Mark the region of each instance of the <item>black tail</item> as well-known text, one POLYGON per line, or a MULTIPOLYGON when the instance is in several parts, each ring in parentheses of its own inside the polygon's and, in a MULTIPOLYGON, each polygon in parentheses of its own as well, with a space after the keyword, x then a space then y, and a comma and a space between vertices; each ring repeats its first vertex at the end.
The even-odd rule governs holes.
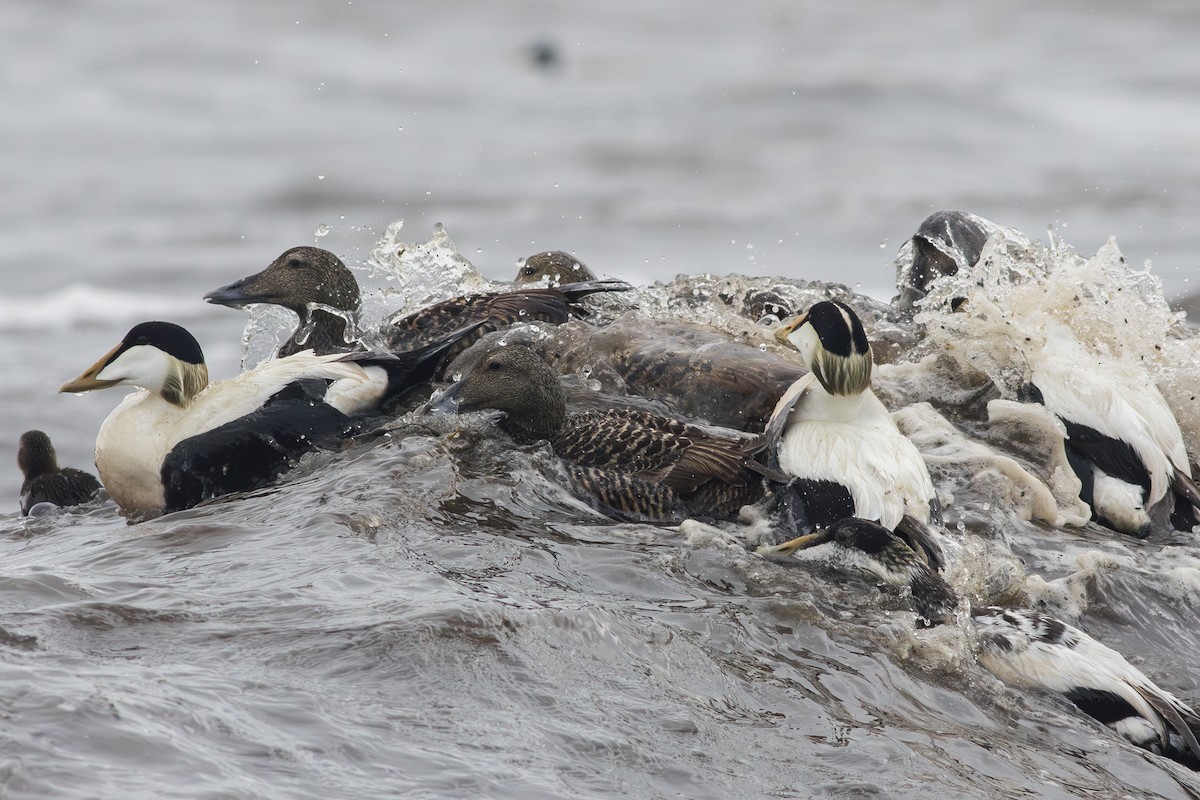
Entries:
POLYGON ((473 323, 457 330, 438 342, 406 351, 386 353, 374 352, 348 353, 343 360, 352 361, 363 366, 377 366, 384 369, 388 376, 388 397, 396 398, 421 385, 435 380, 438 376, 448 353, 460 342, 474 334, 480 327, 486 324, 486 320, 473 323))

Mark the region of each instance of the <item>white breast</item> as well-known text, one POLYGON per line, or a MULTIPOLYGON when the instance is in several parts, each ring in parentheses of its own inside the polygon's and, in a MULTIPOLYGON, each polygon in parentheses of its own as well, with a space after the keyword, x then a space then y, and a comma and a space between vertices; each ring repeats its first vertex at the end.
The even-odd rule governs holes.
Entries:
POLYGON ((905 514, 928 524, 930 517, 930 503, 936 495, 920 452, 898 429, 886 409, 870 391, 854 398, 833 397, 815 383, 809 394, 797 403, 778 450, 780 467, 789 474, 806 479, 831 481, 847 487, 855 503, 855 516, 876 521, 893 531, 905 514))

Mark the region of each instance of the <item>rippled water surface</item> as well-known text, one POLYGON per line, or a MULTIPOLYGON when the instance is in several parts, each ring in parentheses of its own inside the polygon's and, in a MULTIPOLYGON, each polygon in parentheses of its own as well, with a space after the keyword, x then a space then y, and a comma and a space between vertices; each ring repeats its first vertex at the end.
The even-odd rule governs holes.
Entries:
MULTIPOLYGON (((599 303, 604 318, 688 319, 776 353, 770 327, 746 316, 741 298, 760 290, 801 307, 842 282, 874 313, 894 293, 892 256, 929 211, 961 206, 1030 234, 1031 250, 995 242, 991 267, 944 287, 945 297, 972 295, 968 314, 923 311, 924 334, 870 317, 882 362, 875 387, 923 451, 945 503, 949 581, 969 600, 1040 607, 1088 630, 1177 696, 1200 703, 1200 552, 1189 539, 1136 541, 1068 523, 1072 506, 1054 476, 1043 429, 1015 407, 1013 345, 988 326, 1000 317, 1037 336, 1032 311, 1067 317, 1095 348, 1149 372, 1177 412, 1193 459, 1200 450, 1200 344, 1164 303, 1194 291, 1200 17, 1188 2, 1020 4, 993 9, 928 4, 648 3, 242 3, 97 5, 19 0, 6 6, 0 58, 6 59, 0 238, 0 438, 10 443, 0 474, 11 501, 0 523, 0 797, 269 798, 1198 797, 1197 774, 1132 747, 1061 700, 1003 686, 977 664, 967 624, 917 631, 908 599, 820 564, 766 563, 745 547, 761 528, 612 524, 564 493, 542 449, 510 449, 484 419, 401 418, 387 438, 307 460, 279 486, 131 526, 106 503, 26 519, 17 516, 16 438, 29 427, 49 432, 64 464, 90 467, 95 433, 121 393, 55 394, 142 319, 172 319, 196 333, 217 379, 265 356, 286 317, 258 311, 244 343, 245 315, 201 303, 203 293, 261 268, 288 246, 319 241, 357 268, 373 315, 511 278, 517 258, 543 248, 569 248, 602 274, 655 286, 599 303), (392 263, 396 242, 429 240, 440 221, 477 269, 392 263)), ((571 367, 579 384, 611 384, 585 351, 571 367)), ((580 323, 543 336, 581 336, 580 323)))

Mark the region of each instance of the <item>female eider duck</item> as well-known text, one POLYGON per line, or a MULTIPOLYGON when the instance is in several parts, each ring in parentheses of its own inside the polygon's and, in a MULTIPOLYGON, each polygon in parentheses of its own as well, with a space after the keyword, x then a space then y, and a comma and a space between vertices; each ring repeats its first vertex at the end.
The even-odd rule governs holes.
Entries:
POLYGON ((1095 521, 1116 531, 1143 537, 1158 529, 1190 532, 1197 523, 1200 493, 1193 480, 1180 427, 1160 391, 1145 374, 1104 362, 1088 353, 1069 328, 1058 323, 1047 326, 1045 347, 1030 359, 1031 381, 1021 389, 1021 398, 1043 405, 1064 423, 1067 436, 1063 443, 1068 461, 1081 483, 1080 498, 1091 507, 1095 521))
POLYGON ((552 285, 596 280, 596 275, 583 262, 565 251, 546 251, 531 255, 519 262, 517 275, 514 280, 518 283, 530 283, 545 279, 552 285))
MULTIPOLYGON (((936 494, 924 462, 916 447, 899 430, 888 411, 871 390, 872 351, 860 319, 847 305, 823 300, 776 332, 777 339, 798 349, 809 371, 789 388, 776 407, 766 431, 767 440, 774 445, 779 468, 791 477, 790 489, 779 492, 785 512, 793 518, 787 521, 802 534, 848 516, 876 521, 912 543, 916 552, 925 554, 936 567, 941 561, 940 547, 928 526, 936 494)), ((795 541, 777 546, 784 554, 795 547, 795 541)))
POLYGON ((263 270, 208 293, 204 298, 208 302, 240 309, 255 303, 277 304, 294 312, 299 317, 299 325, 279 348, 276 354, 280 358, 311 349, 318 355, 347 352, 362 349, 350 326, 360 309, 360 289, 354 275, 334 253, 318 247, 300 246, 285 251, 263 270))
POLYGON ((17 462, 24 476, 20 497, 21 515, 28 515, 32 507, 39 503, 48 502, 60 507, 77 505, 92 499, 101 488, 100 482, 90 473, 71 467, 58 467, 55 450, 48 435, 40 430, 30 430, 22 434, 19 441, 17 462))
POLYGON ((674 524, 690 516, 733 519, 743 505, 755 502, 764 494, 762 467, 752 460, 753 441, 722 437, 673 418, 631 408, 579 411, 568 411, 566 396, 557 374, 531 349, 519 344, 496 345, 484 352, 433 406, 436 411, 456 408, 458 412, 492 409, 504 412, 498 425, 520 443, 528 444, 545 440, 566 465, 577 492, 606 514, 627 520, 674 524))
MULTIPOLYGON (((1196 739, 1200 717, 1186 704, 1160 688, 1116 652, 1069 624, 1036 612, 990 606, 970 608, 970 619, 979 638, 979 662, 1001 680, 1019 688, 1041 689, 1061 694, 1085 713, 1106 724, 1134 744, 1194 767, 1200 765, 1200 747, 1196 739)), ((910 591, 922 627, 951 622, 960 602, 952 588, 897 536, 875 522, 853 518, 838 521, 799 540, 791 555, 820 559, 843 569, 910 591)), ((771 548, 759 548, 766 556, 779 557, 771 548)))
MULTIPOLYGON (((300 317, 300 325, 276 353, 281 357, 310 348, 318 354, 347 352, 362 347, 355 341, 347 341, 348 319, 358 311, 362 292, 353 274, 333 252, 307 245, 285 251, 263 271, 206 294, 207 302, 238 308, 254 303, 269 303, 288 307, 300 317)), ((463 328, 474 326, 472 335, 465 337, 446 353, 445 363, 486 333, 521 322, 544 322, 557 325, 589 313, 579 302, 590 293, 631 290, 631 286, 621 281, 584 281, 551 288, 537 288, 454 297, 411 313, 399 311, 383 324, 380 334, 384 346, 391 351, 407 351, 432 344, 463 328)))
POLYGON ((63 384, 59 392, 81 392, 125 385, 142 389, 127 396, 102 424, 96 438, 96 464, 102 483, 114 501, 128 513, 144 516, 191 507, 204 499, 263 486, 283 474, 300 455, 316 449, 328 449, 367 429, 367 424, 408 389, 430 379, 445 350, 456 342, 456 337, 405 355, 364 353, 316 355, 308 351, 272 361, 227 380, 210 384, 201 348, 193 336, 179 325, 156 321, 137 324, 120 343, 78 377, 63 384))
POLYGON ((916 302, 925 297, 932 282, 944 275, 955 275, 961 267, 970 267, 977 263, 990 234, 999 229, 998 225, 968 212, 947 210, 933 213, 925 219, 911 238, 911 261, 899 263, 897 270, 897 284, 901 293, 893 300, 893 307, 903 316, 912 317, 916 302))

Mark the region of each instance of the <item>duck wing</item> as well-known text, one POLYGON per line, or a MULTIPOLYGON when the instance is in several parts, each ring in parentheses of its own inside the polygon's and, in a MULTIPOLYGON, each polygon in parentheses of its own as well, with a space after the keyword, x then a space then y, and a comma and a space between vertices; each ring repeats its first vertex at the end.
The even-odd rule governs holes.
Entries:
POLYGON ((70 467, 55 472, 41 475, 25 482, 21 492, 20 503, 22 514, 27 515, 32 507, 42 502, 49 502, 61 507, 77 505, 91 499, 101 487, 100 483, 92 474, 70 467))

